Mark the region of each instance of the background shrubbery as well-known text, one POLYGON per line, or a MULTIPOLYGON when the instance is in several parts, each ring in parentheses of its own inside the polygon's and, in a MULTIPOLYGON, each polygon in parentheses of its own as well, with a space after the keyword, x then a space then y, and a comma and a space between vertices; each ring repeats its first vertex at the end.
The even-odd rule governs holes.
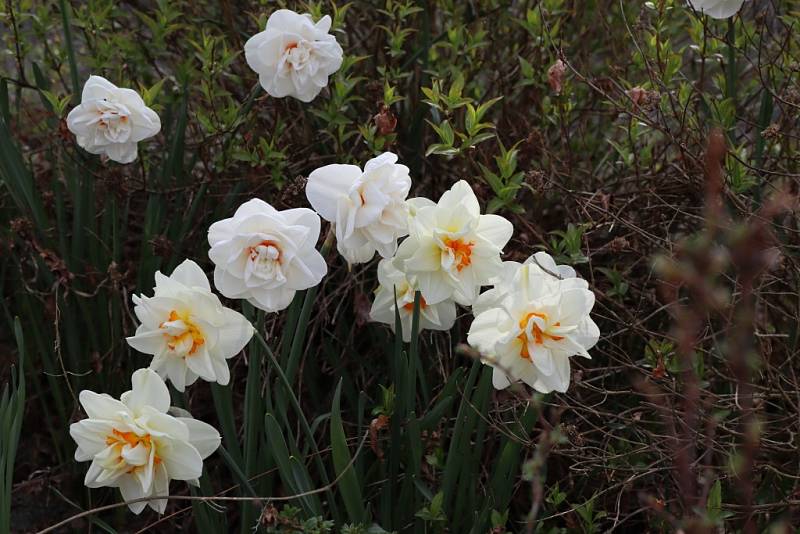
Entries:
MULTIPOLYGON (((23 361, 26 391, 0 403, 0 499, 11 502, 10 524, 21 531, 40 529, 76 512, 118 501, 114 489, 87 490, 66 429, 77 416, 76 391, 87 388, 119 395, 134 370, 150 362, 123 342, 135 330, 129 296, 151 289, 154 271, 170 272, 185 256, 208 268, 206 228, 255 195, 280 208, 306 205, 303 176, 325 163, 362 162, 387 149, 412 169, 413 193, 435 197, 461 177, 472 183, 487 210, 508 216, 517 228, 505 258, 522 259, 542 248, 578 270, 598 296, 593 316, 604 333, 590 360, 573 359, 573 382, 567 394, 529 397, 523 390, 494 392, 490 372, 463 349, 468 315, 448 334, 426 332, 410 347, 398 346, 385 326, 365 324, 375 280, 374 264, 348 268, 336 254, 329 254, 330 276, 280 315, 244 310, 268 339, 282 373, 256 339, 233 363, 231 388, 200 382, 178 400, 196 416, 222 429, 224 450, 211 458, 197 495, 282 496, 327 489, 290 501, 236 502, 171 501, 166 516, 133 516, 123 507, 74 521, 74 530, 250 531, 259 520, 265 532, 368 532, 341 524, 374 523, 387 531, 484 532, 712 531, 725 523, 731 530, 787 532, 798 520, 800 408, 798 350, 800 228, 795 210, 798 185, 798 9, 790 0, 750 0, 734 21, 705 20, 677 0, 358 1, 340 5, 300 2, 7 0, 0 9, 4 25, 0 109, 1 376, 23 361), (310 104, 265 96, 240 52, 247 38, 262 28, 270 11, 282 6, 331 17, 347 58, 326 92, 310 104), (139 91, 163 119, 162 134, 140 145, 140 160, 128 166, 102 162, 77 148, 63 121, 90 72, 139 91), (15 465, 11 437, 22 421, 15 465), (353 468, 331 486, 353 457, 353 468), (565 69, 547 70, 560 58, 565 69)), ((188 495, 185 485, 173 482, 172 493, 188 495)))

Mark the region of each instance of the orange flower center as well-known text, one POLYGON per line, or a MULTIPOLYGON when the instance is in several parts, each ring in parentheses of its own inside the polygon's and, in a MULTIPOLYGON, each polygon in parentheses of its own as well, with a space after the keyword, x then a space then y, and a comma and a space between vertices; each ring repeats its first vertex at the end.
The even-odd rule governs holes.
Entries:
MULTIPOLYGON (((153 445, 151 435, 147 434, 140 436, 135 433, 130 431, 124 432, 116 429, 112 429, 112 434, 106 437, 106 445, 115 445, 117 455, 121 458, 122 448, 127 444, 133 449, 141 443, 149 452, 153 445)), ((162 461, 158 455, 154 455, 154 463, 158 465, 162 461)), ((132 472, 139 466, 132 466, 128 472, 132 472)))
MULTIPOLYGON (((520 328, 523 330, 517 338, 522 342, 522 347, 520 353, 521 358, 529 360, 531 359, 528 347, 529 339, 526 330, 528 323, 532 317, 537 317, 547 321, 547 315, 543 313, 531 312, 524 317, 519 323, 520 328)), ((545 338, 557 341, 564 339, 563 336, 558 336, 542 331, 538 324, 534 323, 532 329, 533 340, 535 344, 539 345, 543 344, 545 338)), ((560 326, 559 321, 552 326, 560 326)))
MULTIPOLYGON (((415 302, 410 302, 403 305, 403 308, 408 311, 413 313, 414 303, 415 302)), ((426 309, 427 305, 427 304, 424 298, 425 297, 420 296, 420 310, 426 309)))
POLYGON ((174 335, 167 333, 162 334, 168 339, 167 345, 170 350, 174 350, 179 345, 183 344, 191 339, 192 344, 188 354, 193 356, 199 348, 206 343, 203 335, 199 328, 186 317, 182 317, 174 310, 172 310, 167 321, 161 323, 160 328, 165 328, 166 322, 181 321, 186 325, 186 329, 182 334, 174 335))
POLYGON ((270 240, 265 240, 254 246, 248 247, 247 252, 251 260, 255 261, 262 257, 276 261, 280 263, 282 259, 282 253, 278 243, 270 240))
POLYGON ((460 239, 455 239, 445 238, 444 241, 445 246, 453 252, 456 260, 456 267, 459 272, 464 268, 471 264, 471 257, 472 249, 476 243, 470 242, 466 243, 460 239))

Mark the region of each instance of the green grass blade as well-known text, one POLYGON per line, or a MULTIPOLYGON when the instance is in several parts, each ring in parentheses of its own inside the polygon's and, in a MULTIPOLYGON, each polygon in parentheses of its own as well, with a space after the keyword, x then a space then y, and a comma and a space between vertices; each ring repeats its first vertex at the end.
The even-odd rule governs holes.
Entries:
POLYGON ((351 457, 342 423, 340 402, 342 383, 340 379, 334 396, 331 414, 330 435, 333 461, 337 476, 342 476, 337 487, 345 504, 348 516, 351 522, 357 524, 364 524, 367 517, 361 490, 356 474, 350 465, 351 457))
MULTIPOLYGON (((292 494, 299 494, 310 491, 314 488, 304 483, 309 477, 298 474, 305 471, 305 467, 290 456, 280 425, 273 414, 267 413, 265 417, 265 429, 270 451, 274 458, 282 481, 287 487, 288 491, 292 494)), ((309 516, 322 515, 322 507, 316 495, 298 497, 299 504, 309 516)))
POLYGON ((11 384, 5 384, 0 402, 0 532, 10 532, 11 503, 15 460, 21 432, 25 406, 26 394, 25 375, 24 371, 26 355, 25 341, 19 317, 14 320, 14 330, 19 356, 18 367, 11 369, 11 384))
POLYGON ((78 97, 81 92, 81 86, 79 80, 77 64, 73 43, 72 31, 70 19, 70 5, 64 0, 60 0, 59 3, 64 34, 64 39, 66 48, 73 93, 73 101, 77 101, 78 97))

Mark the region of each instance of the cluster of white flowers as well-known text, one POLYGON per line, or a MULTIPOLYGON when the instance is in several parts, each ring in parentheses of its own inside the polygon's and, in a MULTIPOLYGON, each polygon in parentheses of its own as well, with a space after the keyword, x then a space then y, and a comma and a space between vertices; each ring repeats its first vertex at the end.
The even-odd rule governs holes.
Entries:
POLYGON ((132 389, 117 400, 107 395, 84 390, 80 394, 80 401, 88 418, 73 424, 69 432, 78 445, 75 457, 77 461, 93 461, 84 480, 88 487, 118 487, 126 501, 148 497, 162 498, 130 503, 129 508, 138 515, 147 505, 159 513, 164 513, 170 479, 189 481, 195 485, 202 472, 202 461, 220 446, 220 435, 212 426, 189 417, 171 415, 169 392, 164 380, 168 379, 181 392, 199 378, 224 385, 229 382, 230 374, 226 360, 238 354, 250 340, 254 331, 249 321, 239 313, 223 306, 211 289, 206 275, 194 261, 186 260, 168 277, 157 271, 153 297, 133 296, 134 311, 140 323, 134 336, 127 338, 129 345, 140 352, 153 355, 149 369, 140 369, 132 374, 132 389))
MULTIPOLYGON (((448 331, 456 321, 458 305, 470 308, 475 317, 467 339, 495 369, 493 384, 499 389, 519 380, 542 392, 565 391, 570 381, 570 356, 590 357, 587 351, 599 340, 599 330, 589 316, 595 296, 570 267, 558 266, 546 253, 537 253, 524 263, 503 262, 500 255, 512 236, 514 226, 502 216, 481 213, 478 199, 466 181, 458 181, 435 202, 425 198, 407 198, 412 185, 409 170, 389 151, 366 162, 364 166, 334 164, 318 168, 309 175, 305 193, 312 208, 277 209, 258 198, 243 203, 230 218, 213 223, 208 230, 209 257, 214 265, 214 286, 228 299, 243 299, 267 313, 287 308, 297 291, 317 286, 328 272, 325 260, 316 247, 320 236, 321 218, 330 221, 339 252, 350 265, 372 261, 377 251, 381 258, 377 274, 379 284, 370 313, 371 320, 394 326, 399 315, 403 340, 410 341, 415 302, 419 302, 419 328, 448 331)), ((153 296, 133 296, 134 312, 141 325, 127 341, 133 349, 153 356, 149 368, 134 372, 131 389, 118 399, 84 390, 79 399, 88 417, 72 425, 69 432, 78 444, 75 459, 92 462, 85 479, 87 487, 118 486, 125 500, 144 499, 128 506, 137 514, 148 505, 163 514, 171 478, 195 483, 202 472, 202 461, 221 445, 218 431, 190 417, 170 416, 170 396, 164 379, 182 392, 199 378, 225 386, 231 380, 227 360, 240 353, 255 333, 245 316, 221 304, 201 267, 187 259, 168 276, 156 272, 153 296)), ((310 16, 281 9, 271 15, 264 30, 245 43, 246 62, 259 74, 260 84, 273 97, 292 96, 306 103, 316 97, 342 62, 342 48, 328 32, 332 21, 326 16, 314 24, 310 16)), ((70 112, 67 123, 82 148, 124 164, 136 159, 138 142, 159 133, 160 119, 131 89, 120 89, 101 77, 91 76, 85 85, 81 104, 70 112)))
MULTIPOLYGON (((79 461, 92 461, 84 483, 90 487, 119 487, 124 500, 155 497, 128 504, 137 515, 148 505, 161 514, 165 510, 170 478, 195 483, 202 473, 202 461, 219 447, 220 435, 214 428, 191 418, 169 416, 170 396, 164 380, 169 380, 180 393, 199 378, 226 386, 231 379, 227 361, 245 348, 255 331, 245 316, 224 306, 212 291, 207 276, 195 262, 186 259, 169 277, 157 271, 153 296, 133 296, 134 312, 140 324, 127 343, 137 351, 153 356, 149 368, 137 370, 132 377, 132 389, 117 400, 106 395, 82 390, 79 400, 88 417, 72 425, 70 431, 78 446, 75 457, 79 461)), ((214 284, 225 297, 246 299, 255 306, 272 313, 287 307, 297 291, 318 285, 328 270, 324 260, 315 247, 320 233, 320 219, 312 210, 302 208, 279 211, 257 198, 243 204, 230 219, 219 221, 209 228, 210 259, 215 263, 214 284)), ((327 15, 314 24, 310 16, 282 9, 271 14, 264 31, 250 38, 245 45, 245 60, 258 74, 261 85, 272 97, 290 96, 309 103, 328 85, 328 78, 342 65, 343 51, 329 31, 332 21, 327 15)), ((139 142, 159 134, 160 119, 135 90, 119 87, 102 77, 92 75, 85 84, 80 104, 69 112, 67 126, 82 149, 123 164, 136 161, 139 142)), ((393 184, 383 226, 364 227, 372 220, 370 213, 356 217, 340 240, 349 247, 358 242, 363 246, 354 260, 367 261, 377 249, 384 255, 392 255, 397 239, 405 230, 405 200, 411 183, 407 176, 393 176, 378 164, 359 172, 357 193, 377 206, 376 190, 389 191, 385 184, 393 184), (364 240, 375 243, 374 248, 364 247, 364 240)))

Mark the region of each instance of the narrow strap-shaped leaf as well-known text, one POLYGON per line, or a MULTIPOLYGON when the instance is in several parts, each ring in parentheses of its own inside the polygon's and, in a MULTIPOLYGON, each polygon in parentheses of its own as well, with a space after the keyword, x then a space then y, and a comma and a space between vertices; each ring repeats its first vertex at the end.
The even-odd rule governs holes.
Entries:
POLYGON ((337 476, 341 477, 338 488, 344 502, 350 521, 357 524, 363 524, 366 520, 366 511, 364 507, 362 494, 358 479, 355 472, 350 465, 351 457, 342 423, 340 401, 342 383, 340 379, 335 393, 332 406, 330 430, 331 443, 334 466, 337 476))

